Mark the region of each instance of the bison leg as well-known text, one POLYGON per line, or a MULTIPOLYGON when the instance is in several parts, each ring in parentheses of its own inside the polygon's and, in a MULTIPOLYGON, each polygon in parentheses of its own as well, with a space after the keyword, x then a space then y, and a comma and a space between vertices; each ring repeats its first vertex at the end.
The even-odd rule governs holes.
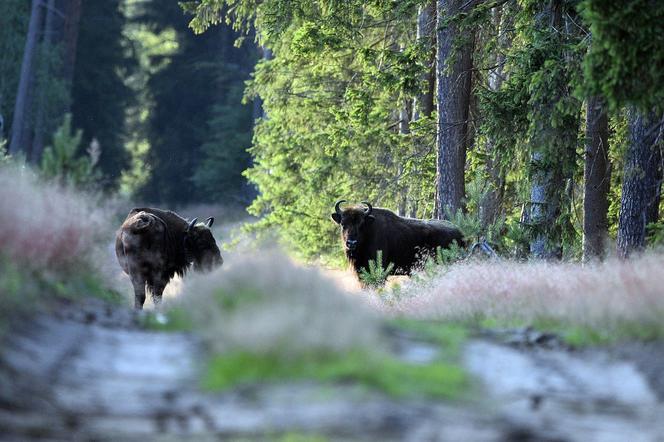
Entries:
POLYGON ((145 280, 140 277, 133 277, 133 275, 131 279, 134 290, 135 300, 135 309, 142 309, 146 298, 145 289, 145 280))
POLYGON ((163 281, 159 280, 160 281, 155 281, 151 286, 152 300, 155 306, 159 305, 161 301, 163 292, 167 283, 163 281))

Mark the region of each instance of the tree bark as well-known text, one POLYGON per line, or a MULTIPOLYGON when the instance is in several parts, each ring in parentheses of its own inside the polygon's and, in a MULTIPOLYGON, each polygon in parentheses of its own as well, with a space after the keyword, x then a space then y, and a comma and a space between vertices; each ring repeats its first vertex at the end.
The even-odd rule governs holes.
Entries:
POLYGON ((27 114, 28 106, 29 87, 33 73, 33 63, 42 13, 41 0, 32 0, 31 12, 21 68, 12 124, 12 132, 9 150, 10 155, 15 155, 26 148, 24 147, 26 125, 28 118, 27 114))
MULTIPOLYGON (((30 156, 30 161, 34 164, 39 164, 44 147, 45 127, 45 121, 46 91, 40 86, 38 93, 38 106, 35 124, 34 136, 30 156)), ((42 63, 46 63, 46 58, 52 47, 54 27, 54 20, 55 0, 48 0, 41 50, 42 58, 42 63)), ((48 73, 54 76, 55 73, 48 73)))
MULTIPOLYGON (((562 114, 557 108, 558 103, 569 98, 568 78, 557 78, 554 84, 545 84, 540 86, 548 89, 536 91, 540 98, 533 102, 530 133, 531 154, 530 173, 531 185, 529 225, 531 231, 530 250, 532 256, 541 259, 562 259, 562 239, 563 227, 559 220, 562 211, 565 186, 566 181, 571 179, 573 171, 578 128, 578 117, 562 114), (554 113, 559 113, 559 120, 554 124, 553 117, 554 113)), ((543 9, 536 15, 535 25, 541 32, 550 34, 550 38, 556 39, 557 54, 552 54, 554 62, 561 63, 567 58, 564 49, 563 11, 564 3, 560 0, 553 0, 547 5, 543 5, 543 9)))
MULTIPOLYGON (((399 133, 402 135, 406 135, 410 133, 410 127, 411 105, 411 101, 410 99, 404 100, 399 113, 399 133)), ((399 190, 400 196, 398 203, 397 212, 398 216, 406 216, 408 201, 408 185, 401 185, 399 190)), ((403 164, 399 164, 398 171, 399 176, 402 176, 403 172, 403 164)))
POLYGON ((436 36, 435 32, 436 16, 436 2, 433 0, 419 7, 417 21, 417 39, 418 43, 430 49, 427 69, 422 78, 426 85, 424 91, 414 99, 413 108, 413 115, 412 119, 415 121, 422 117, 429 117, 433 113, 434 105, 435 75, 436 48, 435 44, 436 36))
POLYGON ((634 109, 629 109, 628 114, 630 137, 630 143, 626 156, 623 179, 617 243, 618 255, 623 258, 627 258, 633 253, 641 250, 645 247, 646 225, 652 218, 653 206, 657 203, 661 185, 662 161, 661 149, 664 119, 652 112, 644 114, 634 109))
POLYGON ((75 70, 76 58, 78 43, 78 38, 80 26, 81 8, 81 0, 68 0, 66 15, 64 26, 64 37, 63 35, 65 49, 63 78, 70 89, 72 84, 75 70))
POLYGON ((460 36, 459 25, 448 20, 459 12, 463 2, 459 0, 437 0, 437 39, 436 48, 437 110, 437 134, 436 147, 437 155, 435 217, 442 220, 462 209, 462 199, 465 193, 464 176, 466 153, 471 71, 472 65, 472 41, 463 42, 457 52, 453 46, 460 36))
POLYGON ((603 259, 605 255, 605 242, 608 235, 608 222, 607 217, 608 205, 608 194, 610 186, 611 166, 608 155, 608 118, 603 100, 599 97, 590 97, 587 104, 585 152, 584 165, 584 191, 583 248, 583 261, 587 262, 597 259, 603 259))

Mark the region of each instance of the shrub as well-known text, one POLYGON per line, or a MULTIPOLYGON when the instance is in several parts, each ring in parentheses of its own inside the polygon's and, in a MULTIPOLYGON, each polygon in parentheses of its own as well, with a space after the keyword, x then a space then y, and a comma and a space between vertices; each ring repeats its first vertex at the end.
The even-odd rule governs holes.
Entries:
POLYGON ((110 295, 98 268, 100 252, 105 250, 111 229, 106 223, 107 215, 88 199, 69 188, 52 183, 44 183, 24 164, 0 164, 0 282, 0 301, 3 305, 2 312, 8 317, 17 308, 31 308, 36 300, 57 296, 110 295))
POLYGON ((88 150, 88 156, 81 156, 79 152, 82 135, 81 129, 72 134, 71 121, 71 114, 66 114, 62 125, 58 128, 53 137, 53 145, 45 148, 41 163, 41 171, 46 178, 58 180, 62 184, 73 185, 78 187, 91 186, 100 177, 94 168, 99 159, 100 151, 99 144, 95 139, 88 150))
POLYGON ((371 287, 381 287, 386 283, 387 278, 394 268, 394 264, 390 263, 385 267, 383 267, 383 262, 382 249, 377 252, 376 260, 369 260, 369 269, 362 268, 359 275, 360 281, 364 284, 371 287))

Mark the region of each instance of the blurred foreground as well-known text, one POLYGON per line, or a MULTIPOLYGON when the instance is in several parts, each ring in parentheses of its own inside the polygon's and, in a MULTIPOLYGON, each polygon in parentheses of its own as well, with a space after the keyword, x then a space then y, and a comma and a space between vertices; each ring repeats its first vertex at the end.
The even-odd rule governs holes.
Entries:
MULTIPOLYGON (((224 250, 225 266, 209 274, 189 274, 171 283, 161 309, 138 313, 130 309, 130 284, 116 264, 111 245, 114 230, 125 211, 64 188, 44 186, 28 169, 0 169, 0 300, 4 304, 0 319, 0 424, 2 440, 350 440, 664 440, 664 383, 660 375, 664 369, 664 277, 661 254, 653 253, 627 261, 610 261, 596 265, 471 261, 429 268, 411 278, 396 279, 381 290, 363 290, 348 272, 309 267, 270 247, 242 243, 232 251, 224 250)), ((193 208, 183 216, 223 216, 210 208, 193 208)), ((223 242, 228 239, 228 225, 219 224, 214 235, 223 242)))

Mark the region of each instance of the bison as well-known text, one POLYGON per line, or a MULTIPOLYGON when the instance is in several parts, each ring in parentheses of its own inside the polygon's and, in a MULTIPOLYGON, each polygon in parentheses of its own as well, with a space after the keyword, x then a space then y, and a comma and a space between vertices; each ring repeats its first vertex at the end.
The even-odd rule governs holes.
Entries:
POLYGON ((386 268, 391 262, 394 266, 390 274, 399 275, 410 275, 413 269, 421 265, 427 257, 434 256, 438 247, 447 248, 454 242, 464 247, 463 235, 460 230, 440 220, 423 220, 400 217, 388 209, 374 208, 367 202, 362 203, 367 207, 353 206, 341 210, 340 206, 346 200, 340 200, 334 206, 335 211, 331 216, 334 222, 342 227, 341 235, 346 256, 358 276, 362 269, 368 269, 370 260, 377 260, 377 251, 382 251, 382 265, 386 268))
POLYGON ((174 212, 151 208, 133 208, 116 234, 116 254, 121 267, 129 275, 134 289, 135 301, 135 308, 142 309, 146 297, 145 293, 146 287, 151 291, 153 300, 157 305, 160 301, 164 288, 173 276, 177 274, 183 276, 191 264, 195 270, 210 270, 221 265, 223 261, 218 247, 210 230, 215 218, 208 218, 206 224, 198 223, 195 217, 190 223, 174 212))

